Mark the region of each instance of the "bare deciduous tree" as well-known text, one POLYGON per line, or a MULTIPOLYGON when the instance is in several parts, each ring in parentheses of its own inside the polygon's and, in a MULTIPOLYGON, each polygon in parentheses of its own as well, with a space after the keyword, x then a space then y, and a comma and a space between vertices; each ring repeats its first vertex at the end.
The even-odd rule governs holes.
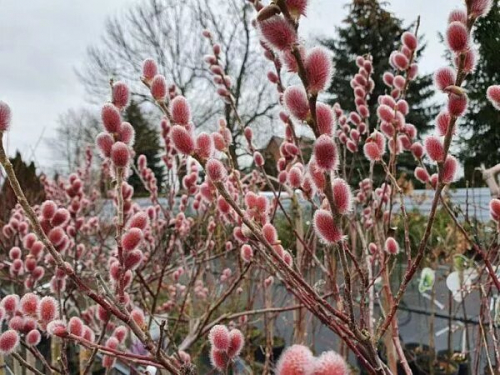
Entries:
MULTIPOLYGON (((251 125, 265 141, 271 134, 271 121, 277 102, 275 95, 262 72, 267 62, 258 49, 256 30, 252 25, 252 12, 248 3, 238 0, 231 0, 226 2, 199 0, 146 0, 131 8, 124 13, 109 20, 101 44, 89 48, 87 64, 77 72, 92 100, 101 100, 110 94, 105 89, 110 78, 123 80, 128 83, 137 82, 142 61, 147 58, 154 58, 158 63, 160 72, 192 103, 193 121, 197 127, 215 128, 217 117, 224 117, 236 141, 232 153, 238 148, 241 131, 228 104, 223 104, 214 94, 214 84, 203 57, 212 52, 209 43, 201 36, 204 29, 210 29, 220 45, 224 71, 232 80, 231 90, 244 125, 251 125)), ((131 84, 132 95, 137 99, 148 101, 150 97, 143 87, 131 84)))
POLYGON ((72 170, 83 164, 86 148, 95 143, 95 136, 99 133, 100 125, 100 121, 96 113, 90 109, 84 108, 72 109, 60 115, 56 132, 56 137, 49 140, 52 149, 57 157, 54 163, 55 170, 72 170))

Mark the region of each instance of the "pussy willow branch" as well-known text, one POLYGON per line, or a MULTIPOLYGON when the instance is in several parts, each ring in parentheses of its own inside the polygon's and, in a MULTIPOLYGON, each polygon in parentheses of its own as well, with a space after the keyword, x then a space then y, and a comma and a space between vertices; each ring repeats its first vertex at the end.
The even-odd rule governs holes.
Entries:
MULTIPOLYGON (((391 320, 395 318, 396 312, 408 285, 416 272, 424 256, 427 245, 434 222, 441 195, 445 185, 443 182, 443 162, 438 162, 438 182, 432 203, 431 210, 424 235, 419 245, 416 257, 408 269, 405 274, 390 311, 382 324, 379 328, 378 333, 379 337, 383 336, 390 324, 391 320)), ((444 156, 443 160, 446 160, 452 140, 453 133, 458 117, 452 115, 450 121, 444 140, 444 156)), ((462 52, 458 68, 455 86, 461 87, 468 73, 464 72, 465 57, 462 52)), ((471 20, 468 26, 469 34, 473 25, 471 20)))
MULTIPOLYGON (((43 230, 33 209, 30 205, 20 185, 12 165, 6 154, 3 143, 3 132, 0 132, 0 163, 3 167, 7 175, 10 184, 18 201, 29 220, 33 230, 39 239, 53 258, 58 268, 64 271, 67 276, 72 280, 83 294, 87 296, 128 325, 137 337, 144 345, 148 351, 153 354, 157 351, 154 343, 131 318, 127 311, 123 310, 123 307, 113 305, 83 282, 75 273, 74 270, 66 266, 61 256, 54 247, 43 230)), ((176 364, 163 353, 161 362, 164 367, 175 374, 179 374, 176 364)))

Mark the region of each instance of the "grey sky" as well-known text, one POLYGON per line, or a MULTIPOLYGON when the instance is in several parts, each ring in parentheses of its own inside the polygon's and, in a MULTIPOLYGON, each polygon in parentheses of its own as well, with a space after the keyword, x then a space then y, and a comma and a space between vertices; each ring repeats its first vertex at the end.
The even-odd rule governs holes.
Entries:
MULTIPOLYGON (((11 154, 17 149, 21 151, 24 157, 34 159, 39 167, 46 168, 52 166, 54 154, 50 151, 50 138, 54 136, 54 130, 59 115, 69 109, 85 105, 84 92, 74 72, 84 59, 86 48, 91 44, 97 42, 104 29, 105 19, 138 0, 0 0, 0 100, 6 101, 13 110, 13 126, 8 135, 8 149, 11 154)), ((421 62, 421 72, 432 72, 442 64, 442 47, 437 40, 436 33, 445 29, 447 15, 450 10, 461 5, 461 0, 391 0, 390 10, 409 23, 421 15, 421 26, 428 42, 428 48, 421 62)), ((335 26, 339 25, 345 14, 343 6, 347 0, 311 0, 307 19, 301 24, 304 37, 333 35, 335 26)))

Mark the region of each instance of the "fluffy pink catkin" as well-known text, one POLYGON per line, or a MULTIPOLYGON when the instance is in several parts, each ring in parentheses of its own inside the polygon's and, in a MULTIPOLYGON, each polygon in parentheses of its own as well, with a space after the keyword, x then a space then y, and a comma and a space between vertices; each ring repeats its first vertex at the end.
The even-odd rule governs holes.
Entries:
POLYGON ((128 86, 124 83, 119 81, 115 83, 114 82, 112 89, 112 101, 113 103, 116 107, 121 109, 127 106, 129 101, 129 90, 128 86))
POLYGON ((348 212, 352 210, 352 204, 353 200, 352 193, 350 187, 346 181, 340 178, 333 179, 332 186, 333 196, 336 210, 339 214, 344 215, 348 213, 348 212))
POLYGON ((240 355, 241 352, 244 346, 244 341, 245 343, 244 337, 241 331, 237 329, 232 329, 229 333, 229 346, 227 352, 227 353, 230 358, 234 358, 240 355))
POLYGON ((156 76, 158 72, 158 68, 156 63, 153 59, 149 58, 145 60, 144 61, 142 67, 142 73, 144 78, 148 80, 152 79, 156 76))
POLYGON ((99 134, 98 134, 96 138, 96 144, 103 158, 104 157, 109 157, 111 154, 111 149, 114 143, 113 137, 108 133, 107 132, 103 132, 99 134))
POLYGON ((487 90, 487 97, 488 99, 496 109, 500 110, 500 85, 492 85, 494 86, 490 86, 487 90))
POLYGON ((483 17, 487 15, 491 9, 493 2, 492 0, 471 0, 470 3, 470 13, 476 17, 483 17))
POLYGON ((23 314, 32 316, 36 314, 38 309, 39 297, 33 293, 27 293, 21 298, 20 303, 20 309, 23 314))
POLYGON ((320 209, 315 212, 313 220, 314 224, 314 228, 317 235, 322 240, 326 243, 333 244, 341 240, 342 238, 342 232, 336 224, 332 215, 328 210, 320 209))
POLYGON ((323 352, 318 358, 315 359, 312 371, 311 370, 310 375, 347 375, 350 373, 347 365, 345 360, 337 353, 333 351, 323 352))
POLYGON ((102 108, 101 113, 101 118, 105 129, 110 133, 117 133, 121 125, 121 117, 119 112, 116 106, 110 103, 106 103, 102 108))
POLYGON ((437 70, 434 75, 434 81, 436 88, 442 91, 443 91, 448 87, 454 85, 455 85, 456 79, 456 73, 454 69, 450 67, 442 67, 437 70))
POLYGON ((225 371, 229 363, 229 359, 225 351, 219 350, 214 347, 212 347, 210 351, 210 361, 213 367, 221 371, 225 371))
POLYGON ((167 92, 167 86, 166 81, 164 76, 162 75, 157 74, 152 80, 150 88, 153 98, 158 101, 162 101, 166 98, 167 92))
POLYGON ((465 25, 461 22, 457 21, 450 23, 446 32, 446 38, 448 45, 452 51, 457 53, 465 51, 469 45, 469 33, 465 25))
POLYGON ((424 140, 425 149, 429 157, 434 161, 439 162, 444 161, 445 156, 445 152, 443 144, 438 137, 434 136, 429 136, 424 140))
POLYGON ((53 297, 47 296, 41 299, 38 305, 38 317, 42 322, 47 323, 57 318, 58 316, 58 305, 56 300, 53 297))
POLYGON ((72 334, 79 337, 83 336, 84 330, 84 326, 82 320, 78 317, 73 317, 69 319, 68 327, 68 331, 72 334))
POLYGON ((326 171, 334 170, 337 166, 338 160, 338 154, 336 145, 332 138, 325 134, 315 140, 313 153, 318 167, 326 171))
POLYGON ((371 161, 377 161, 381 160, 382 156, 382 153, 378 146, 375 142, 366 142, 363 148, 364 152, 364 153, 367 159, 371 161))
POLYGON ((293 345, 284 351, 279 360, 276 366, 276 375, 309 375, 314 365, 314 359, 313 355, 310 350, 306 347, 302 345, 293 345))
POLYGON ((127 167, 130 161, 130 152, 129 148, 125 143, 121 142, 116 142, 113 146, 112 145, 110 157, 114 165, 119 168, 123 168, 127 167))
POLYGON ((297 18, 300 15, 306 15, 306 11, 308 3, 308 0, 286 0, 286 4, 289 11, 293 16, 297 18))
POLYGON ((308 87, 309 91, 316 94, 326 89, 330 82, 333 71, 331 58, 328 51, 323 47, 315 47, 308 52, 304 62, 308 83, 308 87))
POLYGON ((448 102, 448 111, 452 116, 459 117, 463 116, 467 108, 468 102, 468 98, 466 94, 457 95, 457 94, 452 93, 449 95, 448 102))
POLYGON ((396 240, 392 237, 388 237, 385 242, 384 249, 388 254, 393 255, 397 255, 399 252, 399 245, 396 240))
POLYGON ((143 237, 143 233, 141 229, 137 228, 131 228, 123 235, 121 243, 124 250, 127 251, 131 251, 138 247, 141 242, 143 237))
POLYGON ((185 97, 179 95, 175 97, 172 101, 170 105, 170 109, 172 117, 173 122, 177 124, 184 125, 188 125, 191 120, 191 112, 189 104, 185 97))
POLYGON ((408 32, 404 32, 401 38, 401 40, 406 47, 413 51, 417 49, 418 43, 416 36, 412 33, 407 31, 408 32))
POLYGON ((258 27, 261 34, 265 41, 273 48, 280 51, 284 51, 290 48, 295 42, 297 37, 295 31, 289 23, 283 17, 276 15, 258 23, 258 27))
POLYGON ((226 326, 222 325, 215 325, 210 331, 208 337, 211 346, 218 350, 225 351, 229 350, 230 340, 230 335, 229 331, 226 326))
POLYGON ((216 182, 220 182, 224 180, 227 176, 227 171, 223 164, 219 160, 215 159, 209 159, 207 162, 205 167, 207 175, 210 179, 211 181, 216 182))
POLYGON ((26 342, 28 346, 36 346, 40 343, 41 339, 41 335, 39 331, 36 329, 32 329, 34 330, 29 331, 25 338, 26 342))
POLYGON ((194 152, 196 147, 195 142, 191 133, 184 127, 180 125, 174 125, 170 132, 170 136, 174 146, 176 150, 183 154, 188 155, 194 152))
POLYGON ((454 182, 458 168, 458 161, 453 156, 449 155, 448 155, 443 165, 442 176, 442 182, 446 184, 450 184, 450 183, 454 182))
POLYGON ((11 112, 10 108, 5 102, 1 101, 0 102, 0 132, 3 132, 8 130, 10 126, 11 120, 11 112))
POLYGON ((253 250, 250 245, 246 244, 244 244, 241 248, 241 256, 244 262, 249 263, 253 258, 253 250))
POLYGON ((0 354, 5 355, 6 355, 10 354, 16 350, 19 345, 19 339, 20 341, 19 334, 14 330, 11 329, 4 332, 0 335, 0 354))
POLYGON ((200 133, 196 139, 196 153, 201 157, 205 159, 207 159, 211 157, 214 151, 213 139, 208 133, 202 132, 204 133, 200 133))
POLYGON ((283 99, 284 99, 284 103, 287 109, 293 116, 302 121, 306 119, 309 113, 309 104, 306 93, 302 87, 298 86, 289 86, 285 91, 283 99))
POLYGON ((490 208, 490 213, 492 217, 495 221, 500 221, 500 199, 492 199, 489 206, 490 208))

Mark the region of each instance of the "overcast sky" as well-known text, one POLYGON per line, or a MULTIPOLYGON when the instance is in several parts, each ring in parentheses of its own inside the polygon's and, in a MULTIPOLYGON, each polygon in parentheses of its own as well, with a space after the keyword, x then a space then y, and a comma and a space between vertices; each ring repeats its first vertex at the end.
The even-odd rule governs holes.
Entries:
MULTIPOLYGON (((25 158, 34 160, 43 170, 52 166, 54 155, 50 146, 59 115, 69 109, 86 105, 83 89, 74 72, 85 58, 86 47, 98 41, 103 32, 106 18, 115 14, 138 0, 0 0, 0 99, 8 103, 13 111, 13 126, 8 135, 8 150, 12 154, 19 149, 25 158)), ((419 61, 422 72, 431 72, 443 64, 442 47, 437 40, 437 33, 444 30, 448 13, 452 9, 461 5, 461 0, 391 0, 389 9, 409 24, 421 14, 421 29, 425 34, 428 45, 426 55, 419 61)), ((305 38, 332 35, 345 15, 343 5, 348 0, 311 0, 307 19, 300 25, 305 38)))

